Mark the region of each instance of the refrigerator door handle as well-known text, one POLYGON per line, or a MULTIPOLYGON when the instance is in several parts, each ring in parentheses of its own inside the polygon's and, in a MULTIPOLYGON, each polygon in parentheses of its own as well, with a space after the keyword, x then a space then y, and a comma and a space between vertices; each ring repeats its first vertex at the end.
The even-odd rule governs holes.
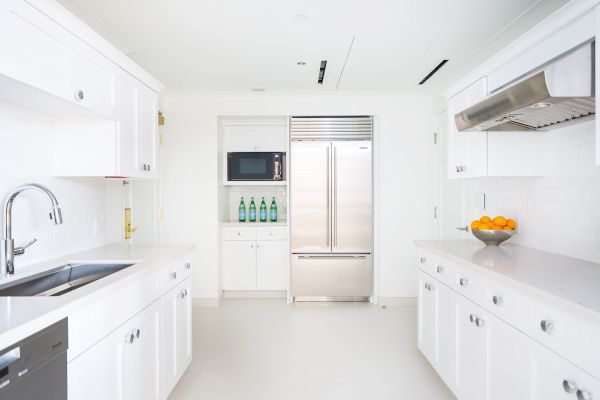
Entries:
POLYGON ((337 247, 337 230, 338 232, 337 225, 337 149, 335 145, 333 147, 333 207, 333 247, 337 247))
POLYGON ((331 201, 331 167, 330 156, 331 148, 327 146, 326 150, 327 178, 327 219, 326 242, 326 246, 331 247, 331 211, 330 207, 331 201))
POLYGON ((334 254, 332 255, 298 255, 299 260, 300 259, 364 259, 368 257, 368 255, 338 255, 334 254))

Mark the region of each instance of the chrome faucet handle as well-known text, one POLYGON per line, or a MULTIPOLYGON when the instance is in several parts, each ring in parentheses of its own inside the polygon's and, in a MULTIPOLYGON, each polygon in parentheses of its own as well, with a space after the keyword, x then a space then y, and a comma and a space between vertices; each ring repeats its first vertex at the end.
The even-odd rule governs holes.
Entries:
POLYGON ((18 247, 17 246, 14 250, 14 255, 17 256, 22 255, 24 254, 26 249, 32 245, 37 242, 37 239, 35 238, 33 239, 25 244, 25 245, 18 247))

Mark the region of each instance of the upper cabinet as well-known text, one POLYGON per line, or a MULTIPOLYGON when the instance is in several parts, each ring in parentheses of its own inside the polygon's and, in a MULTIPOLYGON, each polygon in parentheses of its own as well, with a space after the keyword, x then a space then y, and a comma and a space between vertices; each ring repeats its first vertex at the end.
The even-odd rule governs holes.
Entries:
MULTIPOLYGON (((570 82, 573 87, 577 87, 568 76, 588 76, 579 72, 581 65, 572 63, 572 55, 582 53, 595 37, 600 25, 600 10, 595 7, 594 2, 572 1, 523 35, 446 90, 445 94, 448 100, 448 175, 449 179, 495 176, 544 176, 551 168, 547 152, 548 131, 561 128, 567 125, 558 123, 567 120, 569 124, 590 118, 586 111, 560 102, 560 98, 568 98, 579 95, 562 95, 554 92, 559 89, 553 86, 553 82, 570 82), (547 86, 546 98, 540 89, 523 94, 523 90, 538 76, 547 86), (455 115, 484 100, 488 100, 477 108, 472 108, 461 116, 462 132, 457 129, 455 115), (551 107, 535 114, 534 110, 542 107, 551 107), (548 122, 551 115, 556 115, 556 120, 548 122), (561 105, 555 105, 556 99, 561 105)), ((596 124, 597 149, 596 160, 600 165, 600 124, 596 124)), ((600 73, 596 67, 595 85, 599 84, 600 73)), ((589 93, 598 93, 597 87, 590 87, 589 93)), ((600 60, 600 55, 592 50, 596 57, 595 66, 600 60)))
POLYGON ((0 65, 0 101, 21 105, 46 114, 59 117, 53 128, 54 176, 84 176, 150 178, 157 178, 158 110, 158 98, 162 85, 98 35, 53 1, 23 0, 5 0, 0 7, 0 50, 3 56, 0 65))
POLYGON ((448 101, 448 117, 449 121, 448 132, 448 174, 449 178, 463 178, 481 176, 487 175, 487 135, 483 132, 458 132, 454 118, 455 114, 469 107, 486 98, 487 94, 487 78, 483 77, 467 87, 452 97, 448 101))

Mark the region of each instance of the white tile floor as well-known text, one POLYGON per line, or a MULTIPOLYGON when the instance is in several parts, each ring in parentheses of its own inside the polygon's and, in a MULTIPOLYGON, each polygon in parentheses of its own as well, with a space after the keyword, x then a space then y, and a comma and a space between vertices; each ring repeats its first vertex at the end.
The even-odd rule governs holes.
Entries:
POLYGON ((170 400, 351 400, 355 399, 385 400, 455 399, 416 347, 416 307, 390 306, 383 308, 366 304, 321 304, 317 303, 288 305, 281 299, 226 299, 219 308, 194 308, 194 361, 171 395, 170 400))

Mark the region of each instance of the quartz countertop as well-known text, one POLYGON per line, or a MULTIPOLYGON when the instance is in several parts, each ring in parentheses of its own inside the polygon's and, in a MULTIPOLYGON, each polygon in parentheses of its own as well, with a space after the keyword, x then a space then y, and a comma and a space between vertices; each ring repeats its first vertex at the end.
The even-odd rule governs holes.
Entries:
POLYGON ((149 269, 158 268, 193 251, 194 246, 186 245, 155 246, 149 245, 127 245, 115 244, 100 247, 28 266, 21 269, 16 265, 14 275, 0 282, 0 286, 12 280, 18 279, 69 263, 94 262, 134 263, 134 265, 60 296, 52 297, 0 297, 0 349, 5 348, 22 339, 64 318, 86 304, 96 299, 108 296, 116 289, 138 279, 143 274, 147 273, 149 269))
POLYGON ((548 300, 554 301, 600 323, 600 264, 536 249, 504 242, 501 246, 486 246, 477 240, 442 240, 436 241, 424 240, 415 242, 416 245, 439 256, 461 265, 468 266, 492 278, 548 300))

